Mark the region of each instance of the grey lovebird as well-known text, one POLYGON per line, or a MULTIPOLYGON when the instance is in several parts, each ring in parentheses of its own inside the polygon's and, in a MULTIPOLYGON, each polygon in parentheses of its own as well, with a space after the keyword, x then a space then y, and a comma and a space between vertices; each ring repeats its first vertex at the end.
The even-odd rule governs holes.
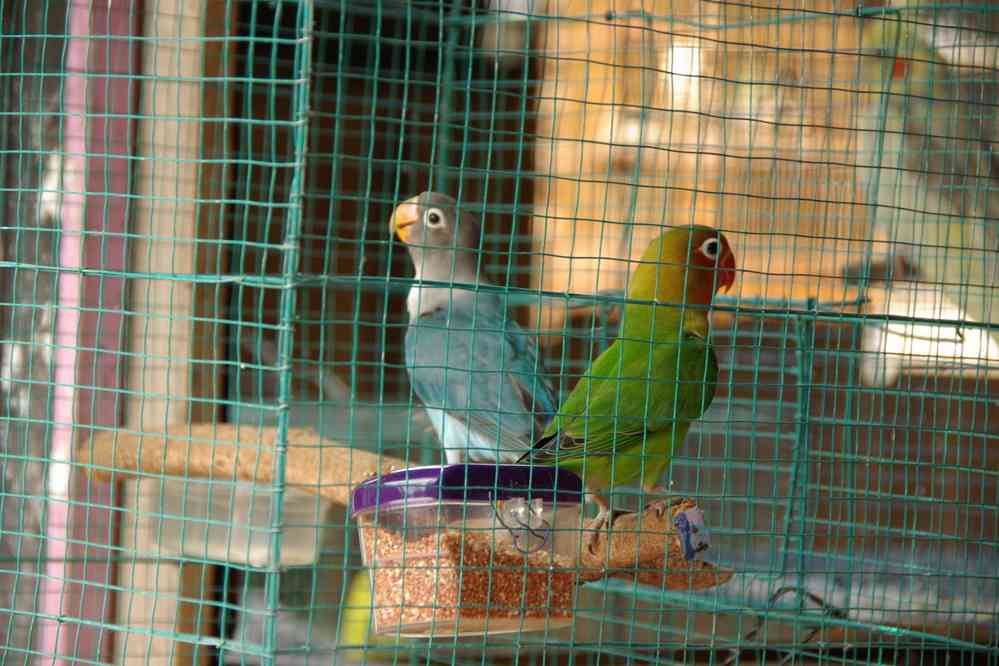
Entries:
POLYGON ((413 285, 407 299, 409 324, 405 340, 406 364, 412 388, 423 404, 443 446, 448 464, 467 462, 514 463, 531 448, 557 409, 557 399, 549 382, 542 376, 535 339, 521 328, 508 313, 502 294, 492 291, 480 291, 475 288, 489 283, 479 276, 478 263, 480 229, 477 220, 467 213, 459 213, 454 199, 441 193, 425 192, 398 205, 390 219, 390 228, 408 248, 418 280, 448 283, 452 286, 413 285))

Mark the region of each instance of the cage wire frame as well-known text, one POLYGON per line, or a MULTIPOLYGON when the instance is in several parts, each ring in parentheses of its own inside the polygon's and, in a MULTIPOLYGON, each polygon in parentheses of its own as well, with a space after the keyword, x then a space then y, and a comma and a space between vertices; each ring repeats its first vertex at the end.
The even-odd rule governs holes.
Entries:
MULTIPOLYGON (((727 597, 724 593, 697 595, 635 587, 619 581, 607 581, 586 586, 603 594, 601 606, 578 609, 577 615, 594 621, 599 628, 596 640, 573 633, 567 638, 525 635, 517 638, 517 646, 541 650, 547 640, 554 646, 587 653, 582 658, 593 660, 620 658, 625 660, 662 662, 683 661, 688 647, 695 658, 692 645, 706 644, 706 661, 726 661, 753 660, 753 653, 767 651, 766 622, 783 620, 802 633, 802 640, 780 645, 782 660, 803 659, 833 660, 845 663, 866 663, 868 659, 891 659, 900 652, 922 649, 930 653, 935 646, 956 650, 969 658, 979 658, 994 664, 999 656, 994 628, 986 643, 956 637, 944 637, 932 632, 894 626, 888 623, 858 619, 849 613, 857 610, 854 598, 846 596, 845 609, 814 593, 808 583, 808 556, 814 549, 814 522, 820 520, 809 514, 809 503, 815 501, 816 486, 809 477, 810 463, 816 459, 811 425, 831 417, 814 413, 813 392, 819 388, 814 373, 817 357, 829 353, 817 350, 817 325, 823 322, 849 323, 861 326, 871 321, 872 316, 845 313, 843 308, 858 304, 849 302, 823 302, 815 298, 798 301, 742 298, 738 297, 719 297, 714 310, 736 316, 762 319, 766 317, 782 320, 789 333, 781 351, 794 353, 795 367, 786 373, 796 379, 794 406, 793 435, 787 497, 790 506, 783 516, 780 531, 779 563, 771 562, 765 573, 776 579, 790 578, 795 581, 792 585, 783 584, 753 603, 744 598, 727 597), (716 643, 705 633, 689 624, 691 644, 684 633, 664 629, 671 609, 678 613, 704 612, 709 614, 730 613, 743 616, 742 633, 736 637, 731 659, 718 655, 726 649, 715 650, 716 643), (868 637, 857 642, 869 651, 832 653, 833 642, 825 641, 814 644, 815 628, 843 630, 845 634, 874 630, 892 638, 881 641, 868 637), (610 635, 615 621, 610 615, 622 611, 632 611, 632 617, 618 622, 633 624, 627 631, 634 632, 636 627, 672 636, 673 641, 655 641, 602 639, 603 631, 610 635), (638 602, 647 602, 659 611, 659 617, 643 621, 634 617, 638 602), (610 606, 609 598, 618 599, 618 606, 610 606), (790 607, 786 606, 788 596, 796 600, 790 607)), ((469 13, 463 3, 455 3, 449 7, 442 3, 415 3, 401 5, 383 2, 343 10, 345 3, 319 2, 254 2, 234 3, 250 10, 249 44, 270 45, 270 76, 256 82, 251 65, 247 65, 248 75, 241 81, 249 88, 261 84, 290 83, 288 120, 285 125, 290 137, 287 155, 282 159, 275 146, 270 146, 272 163, 254 164, 252 154, 243 161, 246 181, 252 181, 254 165, 276 179, 274 172, 286 167, 292 175, 282 196, 273 186, 265 202, 268 212, 277 207, 285 209, 279 242, 261 242, 258 247, 281 258, 276 275, 234 273, 230 275, 168 273, 154 276, 176 285, 188 284, 209 285, 237 284, 238 288, 277 292, 276 325, 248 324, 232 314, 230 324, 249 327, 258 332, 266 329, 276 335, 274 364, 261 363, 258 368, 274 372, 277 379, 277 393, 274 404, 245 404, 267 414, 266 420, 277 428, 272 484, 269 489, 273 508, 267 528, 270 552, 274 561, 280 561, 284 546, 283 539, 285 494, 289 489, 287 478, 289 432, 295 418, 293 408, 299 401, 294 394, 292 369, 299 360, 295 355, 296 331, 301 319, 297 293, 304 287, 320 284, 324 286, 338 285, 354 291, 358 301, 355 307, 355 348, 351 353, 351 390, 357 391, 362 364, 356 348, 360 331, 360 295, 367 290, 384 293, 388 303, 388 293, 408 290, 415 282, 404 278, 358 275, 312 275, 300 268, 303 257, 302 239, 306 234, 303 216, 310 196, 307 180, 311 125, 320 111, 313 97, 316 9, 340 8, 340 25, 329 33, 330 40, 337 35, 342 56, 347 41, 346 18, 351 12, 372 14, 379 25, 384 16, 395 12, 413 25, 415 17, 424 13, 441 32, 425 41, 439 45, 444 32, 447 36, 436 74, 437 89, 432 111, 437 122, 431 133, 431 157, 430 188, 454 192, 463 201, 464 176, 474 170, 465 166, 468 138, 455 138, 456 129, 472 126, 471 107, 453 108, 454 98, 461 90, 467 97, 473 94, 470 52, 475 49, 474 43, 463 43, 463 38, 473 39, 476 29, 493 21, 495 17, 474 8, 469 13), (278 43, 291 43, 293 54, 289 75, 283 77, 277 74, 278 43), (257 24, 259 10, 265 6, 272 10, 273 36, 261 36, 254 31, 268 28, 257 24), (278 36, 283 11, 293 15, 291 39, 278 36), (457 71, 462 52, 470 64, 465 72, 457 71)), ((244 638, 221 639, 205 635, 172 636, 197 646, 202 651, 197 658, 203 658, 209 649, 218 651, 220 659, 228 651, 252 655, 267 663, 277 663, 288 653, 297 652, 281 644, 280 631, 282 600, 282 572, 278 566, 255 570, 263 579, 263 603, 268 612, 264 615, 262 640, 258 643, 244 638)), ((39 648, 20 650, 23 655, 41 659, 68 660, 79 645, 74 637, 45 629, 46 623, 54 627, 64 613, 83 612, 83 607, 67 610, 58 587, 69 577, 59 558, 58 537, 48 536, 50 572, 45 579, 45 585, 55 587, 46 592, 46 599, 60 599, 62 605, 30 613, 39 620, 43 638, 39 648)), ((65 253, 59 265, 60 296, 57 339, 63 347, 80 347, 82 342, 72 337, 73 321, 65 312, 83 315, 87 307, 72 299, 84 277, 98 276, 109 281, 140 277, 124 268, 86 267, 65 253)), ((534 288, 504 286, 494 288, 516 303, 532 305, 542 298, 557 303, 596 303, 608 308, 621 306, 625 301, 620 295, 571 293, 534 288)), ((950 9, 950 4, 930 3, 907 9, 859 6, 853 13, 800 9, 781 11, 781 16, 765 20, 771 25, 790 24, 836 16, 877 16, 900 15, 911 10, 929 11, 950 9)), ((93 201, 101 197, 113 198, 111 189, 96 191, 88 184, 74 186, 64 177, 61 184, 63 223, 62 251, 69 253, 65 238, 82 232, 78 215, 73 227, 66 219, 77 199, 85 199, 89 218, 93 201)), ((693 28, 714 30, 747 27, 753 20, 720 25, 639 11, 606 13, 586 17, 574 16, 568 20, 592 22, 636 19, 640 22, 663 20, 693 28)), ((372 644, 371 648, 394 653, 395 659, 406 656, 445 661, 462 660, 461 641, 453 640, 434 644, 410 643, 389 647, 372 644)), ((50 419, 58 427, 65 428, 76 419, 66 404, 68 389, 84 387, 94 380, 81 375, 77 368, 75 377, 68 377, 63 367, 50 382, 57 394, 50 419)), ((69 157, 93 159, 89 147, 69 143, 72 136, 78 142, 87 131, 69 126, 83 117, 77 109, 71 108, 69 95, 64 102, 63 152, 69 157)), ((988 325, 949 320, 892 315, 881 318, 901 323, 941 325, 987 330, 988 325)), ((331 203, 349 197, 378 198, 373 181, 374 171, 370 163, 367 169, 367 190, 359 195, 351 190, 330 190, 331 203)), ((89 494, 98 492, 90 485, 81 498, 66 499, 52 493, 48 499, 50 514, 62 501, 71 509, 99 501, 89 494)), ((481 660, 487 650, 510 647, 506 642, 484 638, 464 646, 479 650, 478 656, 469 656, 469 661, 481 660)), ((522 158, 527 140, 526 119, 531 94, 525 92, 521 110, 518 160, 522 158)), ((115 630, 124 635, 131 630, 106 618, 88 620, 104 634, 115 630)), ((349 112, 336 109, 322 116, 333 120, 334 134, 349 134, 343 120, 349 112)), ((8 270, 47 270, 43 265, 20 261, 15 257, 2 263, 8 270)), ((428 463, 435 461, 432 448, 414 447, 410 461, 428 463)), ((566 19, 555 12, 548 14, 532 14, 526 22, 529 26, 566 19)), ((988 476, 996 471, 957 464, 955 470, 967 474, 979 473, 983 487, 988 476)), ((63 445, 61 454, 54 450, 48 456, 50 481, 68 449, 63 445)), ((340 554, 344 574, 358 571, 350 562, 353 546, 346 545, 340 554)), ((398 171, 390 192, 392 201, 381 202, 391 204, 405 197, 398 171)), ((257 121, 251 101, 246 101, 243 131, 253 140, 247 125, 257 121)), ((67 57, 66 70, 87 70, 78 52, 67 57)), ((385 371, 375 369, 378 397, 386 397, 385 371)), ((853 414, 853 402, 863 400, 863 394, 846 391, 846 414, 853 414)), ((858 456, 847 426, 842 432, 848 455, 858 456)), ((275 94, 272 89, 270 115, 265 124, 278 125, 279 113, 274 110, 275 94)), ((369 80, 364 94, 378 101, 378 82, 369 80)), ((338 85, 349 75, 341 56, 336 72, 338 85)), ((368 131, 375 132, 379 115, 373 103, 368 131)), ((558 370, 564 374, 571 364, 564 351, 560 355, 558 370)), ((520 75, 525 90, 534 83, 526 66, 520 75)), ((985 573, 979 579, 982 585, 996 585, 997 575, 985 573)), ((398 133, 401 147, 406 127, 405 104, 398 133)), ((602 324, 594 322, 588 326, 590 336, 608 334, 599 330, 602 324)), ((138 123, 149 120, 139 111, 126 112, 138 123)), ((381 221, 368 219, 367 209, 362 223, 366 228, 380 225, 381 221)), ((230 407, 242 407, 239 397, 219 401, 230 407)), ((352 445, 356 436, 352 420, 345 438, 352 445)), ((332 171, 337 172, 341 156, 334 149, 332 171)), ((250 198, 233 203, 235 208, 249 208, 250 198)), ((125 551, 113 556, 125 560, 139 555, 125 551)), ((124 396, 141 400, 143 395, 124 389, 124 396)), ((390 313, 385 308, 381 325, 389 326, 390 313)), ((996 511, 984 498, 978 509, 996 511)), ((851 590, 850 576, 859 573, 847 571, 845 589, 851 590)), ((361 648, 362 660, 374 660, 374 650, 368 655, 361 648)), ((78 38, 83 29, 78 25, 69 31, 78 38)), ((959 430, 954 436, 975 436, 979 434, 959 430)), ((858 523, 849 520, 851 534, 858 531, 858 523)), ((515 187, 514 201, 519 202, 520 180, 515 187)), ((6 299, 12 305, 20 304, 15 294, 6 299)), ((388 257, 400 251, 386 244, 388 257)), ((991 436, 982 432, 983 451, 991 436)), ((508 260, 505 276, 509 279, 513 270, 508 260)), ((861 278, 862 285, 867 285, 871 278, 865 273, 861 278)), ((989 5, 981 5, 982 12, 997 11, 989 5)), ((382 71, 376 60, 373 79, 382 71)), ((351 396, 348 403, 353 407, 360 401, 351 396)), ((102 663, 96 656, 86 660, 90 663, 102 663)), ((512 249, 515 240, 511 231, 508 243, 512 249)), ((967 569, 966 575, 973 583, 974 573, 967 569)), ((67 86, 80 81, 69 76, 67 86)), ((326 231, 329 242, 336 229, 326 231)), ((337 97, 342 99, 347 96, 338 88, 337 97)), ((367 159, 375 160, 373 146, 367 159)), ((932 394, 935 390, 923 388, 923 394, 932 394)), ((380 31, 375 31, 374 40, 381 39, 380 31)), ((19 230, 16 225, 8 223, 8 229, 19 230)), ((493 136, 490 132, 489 147, 491 153, 493 136)), ((328 220, 335 222, 332 208, 328 220)), ((940 535, 924 534, 928 540, 940 535)), ((359 244, 362 248, 368 242, 362 238, 359 244)), ((523 174, 518 161, 517 175, 523 174)), ((307 650, 309 646, 300 646, 297 651, 307 650)), ((912 534, 913 546, 919 536, 912 534)), ((217 607, 230 606, 229 602, 221 603, 217 607)), ((98 23, 91 14, 91 25, 98 23)), ((63 174, 72 173, 67 166, 63 174)), ((985 381, 979 376, 979 387, 985 381)), ((496 88, 498 75, 492 82, 496 88)))
MULTIPOLYGON (((811 367, 815 352, 815 321, 841 322, 852 318, 828 306, 844 306, 860 303, 818 303, 814 298, 799 302, 747 301, 743 299, 722 299, 719 311, 729 309, 736 312, 749 312, 755 315, 774 315, 788 317, 793 321, 795 351, 801 371, 801 389, 796 400, 798 407, 798 436, 794 450, 790 498, 800 515, 805 515, 808 498, 804 490, 808 483, 807 468, 802 465, 809 457, 809 441, 810 405, 811 367)), ((831 16, 832 12, 801 12, 770 23, 791 22, 805 20, 822 15, 831 16)), ((875 7, 867 8, 859 7, 856 12, 840 15, 882 15, 896 10, 875 7)), ((851 625, 841 612, 827 607, 831 624, 851 625)), ((794 521, 795 512, 788 512, 785 516, 784 541, 791 540, 790 526, 794 521)), ((781 561, 780 574, 785 572, 790 551, 785 547, 781 561)), ((816 598, 801 587, 799 592, 803 602, 810 598, 814 603, 816 598)), ((929 634, 916 632, 908 634, 920 640, 933 640, 929 634)), ((788 592, 788 588, 780 588, 772 601, 776 601, 788 592)), ((675 602, 689 604, 691 599, 676 594, 675 602)), ((768 604, 757 609, 761 615, 773 612, 768 604)), ((543 297, 562 298, 562 294, 551 292, 542 293, 543 297)), ((935 320, 912 318, 913 323, 930 323, 935 320)), ((638 11, 639 18, 646 20, 654 17, 638 11)), ((805 546, 799 546, 799 560, 803 557, 805 546)), ((474 22, 475 18, 462 17, 463 22, 474 22)), ((971 644, 957 642, 964 647, 972 650, 971 644)), ((806 536, 803 532, 797 539, 805 540, 806 536)), ((800 580, 804 573, 800 569, 797 575, 800 580)), ((543 20, 560 17, 542 17, 536 20, 543 20)), ((862 323, 863 319, 857 316, 854 321, 862 323)), ((932 4, 921 9, 934 9, 932 4)), ((447 81, 442 88, 451 87, 447 81)), ((726 27, 712 24, 712 28, 726 27)), ((531 295, 538 293, 531 289, 531 295)), ((757 634, 757 628, 750 633, 757 634)), ((442 141, 447 141, 446 133, 442 141)), ((953 325, 961 325, 954 320, 953 325)), ((655 17, 670 19, 674 17, 655 17)))

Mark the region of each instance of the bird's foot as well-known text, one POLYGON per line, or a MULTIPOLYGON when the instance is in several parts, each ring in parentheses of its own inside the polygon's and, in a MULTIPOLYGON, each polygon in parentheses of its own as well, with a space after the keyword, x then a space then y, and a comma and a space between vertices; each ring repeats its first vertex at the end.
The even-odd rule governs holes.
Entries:
POLYGON ((591 556, 597 556, 597 548, 601 535, 609 540, 612 525, 615 515, 608 509, 601 508, 601 511, 588 528, 589 536, 586 547, 591 556))
POLYGON ((587 497, 591 501, 597 505, 599 510, 598 514, 589 527, 590 536, 587 543, 587 550, 592 556, 597 556, 597 543, 602 535, 609 539, 612 525, 617 516, 611 509, 609 500, 598 494, 589 493, 587 497))
POLYGON ((645 491, 646 496, 650 495, 655 496, 660 496, 660 498, 649 502, 645 505, 643 511, 655 509, 657 517, 661 517, 670 509, 679 504, 684 500, 680 497, 672 494, 667 488, 656 486, 645 491))

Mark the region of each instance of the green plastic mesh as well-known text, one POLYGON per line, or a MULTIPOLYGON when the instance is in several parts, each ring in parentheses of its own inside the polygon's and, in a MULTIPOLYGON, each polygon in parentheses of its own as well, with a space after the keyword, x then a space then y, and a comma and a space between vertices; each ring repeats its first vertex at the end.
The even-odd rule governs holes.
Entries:
MULTIPOLYGON (((1 229, 0 404, 3 408, 0 561, 1 662, 301 664, 364 663, 999 663, 999 314, 991 315, 999 276, 999 13, 990 3, 718 2, 445 2, 237 0, 116 2, 98 8, 48 2, 38 16, 13 2, 0 0, 3 15, 0 170, 5 221, 1 229), (481 266, 521 326, 538 335, 543 370, 563 397, 617 334, 627 277, 644 247, 664 226, 697 223, 719 227, 731 241, 740 264, 734 289, 714 299, 711 339, 721 368, 716 399, 677 450, 663 487, 701 507, 711 540, 704 559, 734 572, 724 585, 694 592, 607 578, 580 586, 568 627, 425 639, 373 634, 346 621, 348 590, 364 574, 356 519, 290 480, 289 432, 311 426, 330 449, 375 452, 412 466, 440 464, 441 446, 408 380, 404 347, 413 264, 388 225, 398 203, 427 189, 451 194, 482 223, 481 266), (276 427, 268 484, 237 481, 226 455, 212 456, 209 479, 183 469, 142 472, 140 482, 91 478, 109 466, 78 459, 65 480, 66 432, 85 449, 94 432, 133 436, 191 422, 276 427), (78 320, 76 340, 56 334, 56 321, 78 320)), ((613 491, 615 508, 638 510, 648 501, 636 487, 613 491)), ((249 451, 269 448, 258 433, 240 444, 249 451)))

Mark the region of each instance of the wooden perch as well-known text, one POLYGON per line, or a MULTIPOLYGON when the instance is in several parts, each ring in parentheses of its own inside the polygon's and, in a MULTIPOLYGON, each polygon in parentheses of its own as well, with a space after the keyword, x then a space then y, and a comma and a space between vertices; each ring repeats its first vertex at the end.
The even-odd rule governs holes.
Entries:
POLYGON ((593 542, 592 551, 583 549, 580 560, 583 581, 609 577, 632 580, 661 589, 699 591, 722 585, 730 580, 733 573, 701 559, 686 559, 682 537, 673 520, 680 514, 698 507, 692 500, 684 499, 671 504, 660 502, 653 503, 640 512, 622 514, 615 519, 609 532, 603 530, 593 542))
MULTIPOLYGON (((80 446, 75 462, 93 467, 86 471, 96 478, 110 480, 113 474, 123 477, 147 474, 239 481, 268 485, 274 484, 274 452, 278 428, 236 424, 204 423, 200 424, 168 426, 166 433, 148 433, 100 432, 94 436, 90 446, 80 446)), ((286 473, 286 486, 317 494, 335 504, 349 507, 351 492, 355 486, 377 474, 407 466, 403 460, 351 448, 336 442, 322 439, 315 430, 308 428, 289 428, 286 473)))
MULTIPOLYGON (((170 426, 164 434, 99 431, 88 444, 79 445, 75 459, 93 477, 106 480, 143 475, 162 475, 250 482, 270 486, 274 481, 274 450, 277 440, 277 428, 212 423, 170 426)), ((702 590, 724 584, 733 574, 700 559, 686 559, 684 542, 673 521, 676 516, 697 506, 688 499, 671 504, 655 503, 639 513, 619 514, 609 532, 604 531, 593 541, 593 553, 584 550, 579 561, 581 583, 609 576, 636 580, 652 586, 674 590, 702 590)), ((319 495, 333 503, 348 507, 353 487, 377 474, 404 467, 407 463, 400 459, 354 449, 322 438, 311 428, 289 428, 285 478, 288 486, 319 495)))

